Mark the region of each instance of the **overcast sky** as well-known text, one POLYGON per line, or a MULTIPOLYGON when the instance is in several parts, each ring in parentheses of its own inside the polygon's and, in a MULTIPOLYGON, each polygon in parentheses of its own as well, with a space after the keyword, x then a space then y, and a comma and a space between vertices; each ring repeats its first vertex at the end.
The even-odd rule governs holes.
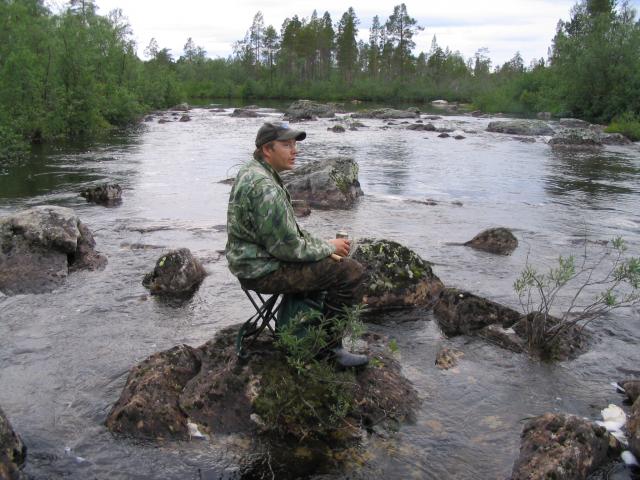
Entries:
MULTIPOLYGON (((320 16, 328 10, 335 25, 349 5, 353 7, 360 22, 360 39, 367 40, 368 30, 375 14, 383 24, 399 2, 376 0, 354 0, 349 3, 338 0, 284 2, 280 0, 233 0, 229 3, 206 0, 186 0, 176 1, 154 0, 96 0, 99 14, 105 15, 114 8, 121 8, 131 24, 141 57, 152 36, 157 39, 160 48, 169 48, 174 58, 179 58, 188 37, 192 37, 195 43, 205 49, 209 57, 226 57, 231 54, 233 42, 243 38, 257 12, 262 11, 266 25, 272 24, 279 33, 285 18, 295 15, 308 18, 315 8, 320 16)), ((568 20, 575 0, 456 0, 444 1, 406 0, 407 12, 425 29, 415 37, 416 46, 415 53, 422 51, 428 52, 434 34, 440 46, 459 51, 466 58, 472 57, 479 48, 487 47, 494 65, 503 64, 519 50, 527 66, 533 58, 546 58, 559 19, 568 20)), ((640 0, 632 0, 637 9, 640 0)))

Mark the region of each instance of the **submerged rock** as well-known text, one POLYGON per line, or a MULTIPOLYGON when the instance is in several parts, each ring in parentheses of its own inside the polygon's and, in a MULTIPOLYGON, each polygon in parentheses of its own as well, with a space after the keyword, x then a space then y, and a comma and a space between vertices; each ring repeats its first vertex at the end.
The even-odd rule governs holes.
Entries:
POLYGON ((431 306, 436 302, 440 293, 444 287, 439 278, 433 273, 431 264, 406 247, 396 242, 388 240, 361 239, 357 243, 350 256, 364 266, 368 275, 367 288, 364 301, 370 308, 380 309, 381 308, 431 306))
POLYGON ((519 312, 494 302, 465 291, 454 288, 447 288, 442 291, 439 301, 434 308, 434 313, 440 327, 446 335, 451 336, 463 334, 469 335, 477 333, 489 325, 497 324, 506 329, 511 327, 522 317, 519 312))
POLYGON ((346 130, 344 126, 340 125, 337 124, 332 127, 326 129, 329 131, 331 131, 335 133, 345 133, 346 130))
POLYGON ((104 184, 82 190, 80 195, 89 202, 93 202, 98 204, 111 205, 115 205, 121 202, 122 198, 122 189, 120 185, 116 184, 104 184))
POLYGON ((463 244, 475 249, 503 255, 509 255, 518 247, 518 240, 509 229, 502 227, 498 227, 485 230, 478 234, 473 239, 463 244))
POLYGON ((180 117, 179 122, 187 122, 191 121, 191 117, 190 116, 185 114, 180 117))
POLYGON ((359 112, 354 112, 351 116, 354 118, 363 118, 386 119, 420 118, 420 113, 416 109, 400 110, 388 108, 380 108, 382 109, 367 110, 363 110, 359 112))
POLYGON ((443 369, 449 369, 454 367, 458 364, 458 360, 464 356, 464 352, 447 347, 443 347, 443 348, 439 350, 436 357, 435 364, 438 368, 443 369))
POLYGON ((309 100, 299 100, 292 103, 286 111, 284 117, 291 121, 310 120, 317 118, 315 117, 326 118, 331 118, 335 116, 336 108, 333 104, 323 104, 309 100))
POLYGON ((342 388, 349 389, 350 409, 343 422, 324 430, 319 429, 317 416, 329 418, 333 409, 331 385, 314 382, 311 377, 297 373, 288 363, 284 354, 275 348, 272 339, 262 335, 246 348, 247 357, 241 361, 236 354, 235 343, 239 325, 221 330, 214 339, 196 349, 184 345, 155 354, 132 369, 120 398, 109 413, 106 423, 109 430, 141 438, 162 439, 189 439, 188 421, 194 423, 215 442, 218 435, 237 434, 274 434, 280 438, 294 440, 294 444, 305 438, 325 439, 328 447, 348 441, 360 439, 363 431, 380 424, 394 430, 400 422, 410 418, 419 402, 416 392, 408 380, 401 375, 399 364, 392 356, 383 337, 373 334, 364 336, 367 354, 378 359, 377 366, 355 371, 335 372, 344 382, 342 388), (283 401, 287 403, 287 408, 278 405, 283 401))
POLYGON ((0 479, 5 480, 22 480, 28 478, 20 470, 26 459, 27 450, 20 437, 16 434, 1 408, 0 409, 0 479))
POLYGON ((584 479, 606 461, 610 446, 610 437, 604 428, 578 417, 570 415, 547 413, 528 422, 523 429, 519 456, 515 463, 511 476, 511 480, 533 480, 554 479, 573 480, 584 479))
POLYGON ((259 116, 258 112, 252 109, 242 108, 238 108, 234 109, 231 115, 232 117, 241 118, 255 118, 259 116))
POLYGON ((352 207, 358 197, 363 195, 358 178, 358 165, 353 159, 344 157, 338 157, 310 163, 287 172, 282 172, 281 176, 292 198, 296 200, 305 200, 313 208, 326 208, 347 209, 352 207))
POLYGON ((415 123, 417 124, 412 124, 407 126, 406 128, 407 130, 426 131, 436 131, 436 127, 432 124, 431 123, 425 124, 415 123))
POLYGON ((0 291, 8 295, 49 292, 63 283, 70 272, 83 269, 93 270, 103 268, 107 262, 106 258, 94 250, 95 241, 89 229, 82 223, 71 209, 57 206, 38 206, 0 219, 0 291))
POLYGON ((487 131, 491 132, 520 135, 551 135, 555 132, 546 122, 539 120, 529 120, 518 119, 514 120, 498 121, 490 122, 487 128, 487 131))
POLYGON ((193 256, 189 249, 182 248, 177 250, 173 250, 162 256, 157 260, 154 270, 145 276, 142 283, 153 294, 175 296, 187 295, 193 292, 199 285, 207 274, 200 262, 193 256))

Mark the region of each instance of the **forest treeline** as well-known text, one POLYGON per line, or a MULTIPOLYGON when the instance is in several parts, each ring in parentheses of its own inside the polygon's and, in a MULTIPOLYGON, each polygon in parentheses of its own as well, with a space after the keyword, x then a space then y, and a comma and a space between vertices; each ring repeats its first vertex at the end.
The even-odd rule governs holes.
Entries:
POLYGON ((415 52, 414 36, 424 28, 407 11, 405 4, 396 5, 388 18, 373 17, 367 40, 357 40, 359 18, 351 7, 336 21, 328 14, 286 18, 279 30, 264 23, 262 12, 255 15, 244 38, 236 42, 231 57, 209 59, 205 50, 188 37, 182 55, 177 58, 153 39, 144 50, 146 61, 138 58, 130 26, 121 9, 99 16, 93 0, 71 0, 62 11, 53 13, 41 0, 0 0, 0 159, 20 156, 29 144, 61 139, 92 138, 113 128, 134 124, 145 111, 165 108, 193 98, 282 99, 308 98, 323 101, 344 101, 354 99, 387 103, 424 102, 436 99, 472 103, 475 108, 488 112, 531 114, 542 111, 604 123, 635 138, 640 138, 640 28, 635 12, 625 0, 582 0, 571 9, 569 21, 559 20, 548 58, 535 60, 527 66, 519 52, 502 65, 493 65, 486 49, 479 48, 473 58, 464 58, 459 52, 440 47, 434 35, 429 52, 415 52))

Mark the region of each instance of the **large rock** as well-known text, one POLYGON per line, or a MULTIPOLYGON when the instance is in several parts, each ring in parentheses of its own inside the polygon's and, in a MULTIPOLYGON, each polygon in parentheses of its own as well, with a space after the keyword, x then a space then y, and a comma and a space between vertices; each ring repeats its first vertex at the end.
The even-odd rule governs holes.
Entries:
POLYGON ((285 114, 285 118, 292 121, 309 120, 315 119, 316 117, 327 118, 331 118, 335 116, 336 110, 335 106, 331 104, 323 104, 307 100, 299 100, 292 103, 286 111, 285 114))
POLYGON ((549 141, 548 144, 554 147, 587 148, 602 147, 602 139, 600 134, 593 130, 585 128, 563 128, 556 133, 549 141))
POLYGON ((442 292, 439 300, 434 308, 434 313, 440 327, 446 335, 451 336, 463 334, 468 335, 478 333, 487 326, 496 324, 505 329, 511 328, 521 317, 520 313, 507 307, 465 291, 453 288, 446 288, 442 292))
POLYGON ((515 463, 511 476, 511 480, 533 480, 554 479, 571 480, 586 479, 588 475, 606 461, 611 439, 605 428, 578 417, 569 415, 547 413, 528 422, 523 430, 519 457, 515 463))
POLYGON ((436 128, 433 124, 429 123, 425 124, 415 123, 417 124, 412 124, 407 126, 406 128, 407 130, 428 131, 436 131, 436 128))
POLYGON ((352 113, 352 118, 364 118, 387 119, 419 118, 421 113, 416 109, 400 110, 388 108, 379 108, 381 109, 367 110, 352 113))
POLYGON ((57 206, 38 206, 0 219, 0 291, 8 295, 30 293, 42 293, 50 291, 62 284, 70 272, 82 269, 94 270, 106 266, 106 258, 94 250, 95 241, 89 229, 82 223, 71 209, 57 206))
POLYGON ((367 288, 364 301, 369 307, 375 309, 405 307, 432 306, 438 299, 440 293, 444 287, 439 278, 434 274, 430 263, 425 261, 416 253, 399 243, 387 240, 363 239, 358 241, 350 256, 364 266, 368 275, 367 288))
POLYGON ((498 227, 485 230, 476 235, 474 238, 463 244, 475 249, 497 254, 507 255, 513 252, 518 245, 518 240, 509 229, 502 227, 498 227))
POLYGON ((13 430, 2 409, 0 409, 0 480, 21 480, 27 478, 20 470, 25 461, 27 450, 19 436, 13 430))
POLYGON ((520 135, 527 135, 531 136, 536 135, 551 135, 555 132, 546 122, 539 120, 531 120, 515 119, 517 120, 496 121, 490 122, 487 128, 487 131, 491 132, 520 135))
POLYGON ((121 202, 122 198, 122 189, 120 185, 116 184, 104 184, 82 190, 80 195, 89 202, 106 205, 115 205, 121 202))
POLYGON ((560 118, 559 125, 566 128, 587 128, 592 125, 588 122, 580 119, 574 118, 560 118))
MULTIPOLYGON (((106 423, 109 430, 135 437, 158 439, 189 439, 189 422, 195 423, 216 442, 217 435, 242 434, 253 437, 258 433, 274 434, 278 437, 293 439, 295 447, 304 436, 316 436, 318 415, 331 415, 331 408, 339 407, 328 402, 330 385, 314 383, 312 379, 297 372, 288 362, 284 354, 275 348, 271 338, 263 335, 245 348, 247 356, 241 361, 236 354, 235 342, 239 326, 223 329, 213 340, 196 349, 184 345, 155 354, 132 369, 120 398, 109 413, 106 423), (289 406, 284 410, 274 409, 282 400, 289 406)), ((330 439, 335 442, 360 438, 364 430, 380 424, 393 428, 412 415, 418 403, 418 397, 410 382, 400 374, 400 367, 387 347, 386 339, 373 333, 365 336, 365 351, 379 360, 378 365, 355 371, 335 373, 345 381, 341 388, 347 388, 352 399, 350 414, 330 431, 330 439)))
POLYGON ((200 261, 193 256, 189 249, 182 248, 177 250, 173 250, 161 256, 157 261, 154 270, 143 278, 143 285, 150 290, 151 294, 174 296, 188 295, 194 292, 205 277, 206 272, 200 261))
POLYGON ((352 207, 358 197, 363 195, 358 178, 358 165, 352 158, 338 157, 311 163, 281 174, 282 179, 291 195, 292 199, 299 200, 304 200, 313 208, 326 208, 347 209, 352 207))

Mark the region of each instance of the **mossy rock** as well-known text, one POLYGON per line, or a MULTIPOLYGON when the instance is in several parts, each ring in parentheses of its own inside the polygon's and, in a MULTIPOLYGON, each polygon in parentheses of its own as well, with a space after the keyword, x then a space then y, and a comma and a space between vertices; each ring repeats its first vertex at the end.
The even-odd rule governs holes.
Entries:
POLYGON ((435 304, 444 286, 438 277, 433 273, 431 264, 423 259, 412 250, 392 240, 363 239, 358 241, 350 256, 365 266, 368 276, 367 289, 364 301, 370 308, 383 308, 429 306, 435 304))
POLYGON ((360 439, 375 427, 395 431, 400 423, 411 419, 418 404, 417 392, 400 371, 400 366, 387 346, 387 339, 377 334, 365 334, 366 352, 375 361, 363 370, 340 371, 327 361, 317 362, 333 372, 331 382, 314 381, 313 375, 301 375, 289 365, 284 354, 276 349, 270 336, 263 335, 245 348, 247 356, 243 361, 236 356, 235 341, 239 326, 223 329, 213 340, 196 349, 183 346, 155 354, 132 369, 120 399, 110 412, 106 424, 109 430, 136 437, 155 439, 189 439, 187 422, 195 422, 215 442, 218 435, 239 434, 253 438, 258 435, 267 442, 272 438, 298 445, 300 441, 322 442, 327 448, 347 445, 360 439))

